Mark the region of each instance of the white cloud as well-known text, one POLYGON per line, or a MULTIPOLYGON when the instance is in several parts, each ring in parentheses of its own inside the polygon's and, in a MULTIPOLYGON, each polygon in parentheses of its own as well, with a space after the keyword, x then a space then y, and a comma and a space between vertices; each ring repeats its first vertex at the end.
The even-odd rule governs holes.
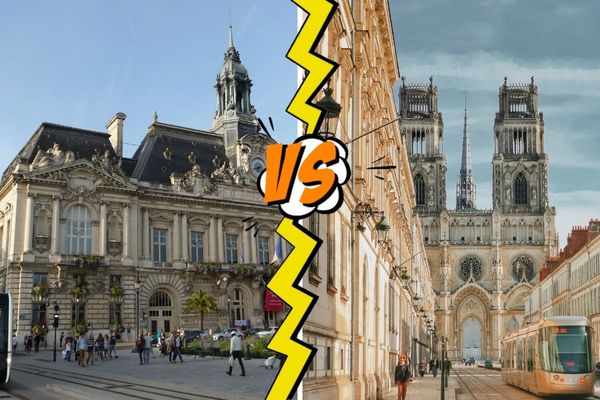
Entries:
POLYGON ((401 66, 404 74, 410 74, 414 71, 432 71, 439 80, 443 79, 445 88, 462 90, 466 87, 479 90, 487 90, 495 92, 502 83, 503 77, 508 76, 509 82, 520 82, 527 83, 534 74, 537 83, 543 86, 543 92, 547 94, 588 96, 596 98, 600 97, 600 68, 582 60, 574 59, 552 59, 548 58, 541 61, 518 62, 506 54, 481 51, 476 51, 465 54, 457 54, 421 52, 405 55, 402 60, 401 66))
POLYGON ((559 234, 560 246, 563 247, 566 243, 567 237, 573 226, 578 225, 587 226, 590 219, 595 218, 600 218, 600 191, 596 190, 583 190, 579 191, 550 193, 550 203, 555 206, 557 211, 556 224, 557 231, 559 234))

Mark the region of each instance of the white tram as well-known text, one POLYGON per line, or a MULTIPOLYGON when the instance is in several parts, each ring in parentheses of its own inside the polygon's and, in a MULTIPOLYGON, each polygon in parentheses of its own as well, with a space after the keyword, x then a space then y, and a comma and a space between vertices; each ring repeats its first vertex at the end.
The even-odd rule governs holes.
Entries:
POLYGON ((502 347, 502 378, 504 382, 541 396, 568 395, 569 399, 580 396, 584 397, 594 393, 594 384, 596 380, 594 363, 592 330, 588 319, 584 317, 547 317, 505 337, 501 343, 502 347))

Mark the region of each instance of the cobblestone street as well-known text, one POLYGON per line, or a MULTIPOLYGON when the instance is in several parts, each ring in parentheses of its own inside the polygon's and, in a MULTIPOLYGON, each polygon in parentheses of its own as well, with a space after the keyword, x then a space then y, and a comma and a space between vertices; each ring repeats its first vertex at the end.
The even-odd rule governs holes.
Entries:
POLYGON ((132 398, 155 399, 196 399, 200 398, 215 399, 264 399, 279 369, 267 370, 262 367, 264 360, 245 360, 246 376, 241 378, 239 365, 234 366, 233 376, 225 375, 229 361, 225 358, 196 358, 184 355, 184 363, 170 364, 167 358, 156 357, 151 359, 149 364, 139 365, 138 353, 132 353, 127 349, 121 348, 118 352, 120 358, 103 361, 96 361, 94 365, 80 368, 75 361, 67 362, 61 359, 59 352, 57 363, 52 363, 52 351, 43 351, 27 354, 19 352, 13 358, 11 382, 3 388, 9 393, 30 399, 61 398, 119 399, 132 398))

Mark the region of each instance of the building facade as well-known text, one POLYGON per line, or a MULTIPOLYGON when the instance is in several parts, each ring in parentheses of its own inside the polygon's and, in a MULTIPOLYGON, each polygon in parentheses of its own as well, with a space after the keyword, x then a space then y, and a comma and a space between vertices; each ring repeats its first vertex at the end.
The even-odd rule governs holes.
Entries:
POLYGON ((1 286, 13 296, 15 331, 20 336, 52 319, 54 303, 60 307, 59 331, 104 330, 119 328, 127 341, 137 328, 170 331, 179 326, 198 329, 197 314, 184 314, 184 304, 193 292, 204 289, 216 300, 219 310, 205 315, 204 329, 226 328, 236 323, 256 327, 278 324, 282 318, 281 311, 264 309, 265 284, 275 270, 270 264, 275 246, 274 230, 280 218, 276 208, 265 206, 256 188, 256 178, 264 167, 265 147, 274 140, 260 132, 250 94, 251 80, 241 61, 230 31, 229 45, 216 83, 217 109, 211 130, 201 130, 162 123, 155 114, 142 143, 131 158, 123 157, 124 113, 117 113, 106 126, 108 132, 98 132, 43 122, 4 173, 0 186, 1 286))
POLYGON ((416 210, 419 215, 436 297, 436 328, 448 339, 449 357, 454 358, 500 358, 500 341, 507 331, 523 324, 523 297, 537 280, 536 275, 548 257, 556 253, 555 209, 549 205, 547 186, 547 156, 544 150, 544 117, 537 107, 537 87, 532 79, 531 84, 508 84, 505 80, 499 89, 499 109, 495 117, 490 143, 494 147, 493 166, 493 205, 491 210, 476 208, 475 178, 472 169, 466 103, 465 107, 461 166, 456 191, 456 210, 448 210, 446 203, 446 158, 443 151, 444 128, 442 114, 437 107, 438 91, 431 77, 428 84, 407 84, 403 77, 400 92, 400 129, 406 145, 414 182, 416 210))
POLYGON ((367 1, 341 2, 316 51, 340 65, 330 81, 328 91, 341 106, 341 113, 334 128, 327 131, 348 145, 352 176, 344 188, 344 203, 336 213, 329 215, 316 215, 305 221, 305 225, 324 241, 304 281, 304 287, 320 297, 303 327, 303 339, 319 350, 303 381, 304 399, 381 399, 395 389, 393 376, 398 354, 405 351, 415 359, 431 357, 434 296, 418 218, 412 211, 414 204, 410 166, 398 127, 393 121, 396 115, 392 88, 399 76, 388 2, 383 0, 367 1), (389 224, 388 236, 384 238, 384 223, 389 224), (375 166, 394 166, 388 169, 371 169, 375 166), (362 133, 372 131, 370 135, 358 138, 362 133))
POLYGON ((590 319, 595 334, 594 351, 597 361, 600 354, 600 340, 597 335, 600 330, 600 220, 591 220, 586 227, 574 227, 568 238, 567 244, 557 257, 549 260, 540 272, 540 282, 533 287, 525 297, 525 316, 526 322, 536 322, 542 318, 554 316, 584 316, 590 319))

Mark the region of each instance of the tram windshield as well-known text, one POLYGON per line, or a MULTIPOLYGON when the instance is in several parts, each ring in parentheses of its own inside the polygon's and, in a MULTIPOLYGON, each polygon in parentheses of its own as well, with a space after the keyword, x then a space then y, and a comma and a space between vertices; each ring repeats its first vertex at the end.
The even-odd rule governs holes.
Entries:
POLYGON ((540 358, 542 369, 550 372, 561 373, 587 373, 591 372, 590 348, 590 341, 591 335, 590 328, 581 326, 553 327, 544 329, 540 336, 540 358))

